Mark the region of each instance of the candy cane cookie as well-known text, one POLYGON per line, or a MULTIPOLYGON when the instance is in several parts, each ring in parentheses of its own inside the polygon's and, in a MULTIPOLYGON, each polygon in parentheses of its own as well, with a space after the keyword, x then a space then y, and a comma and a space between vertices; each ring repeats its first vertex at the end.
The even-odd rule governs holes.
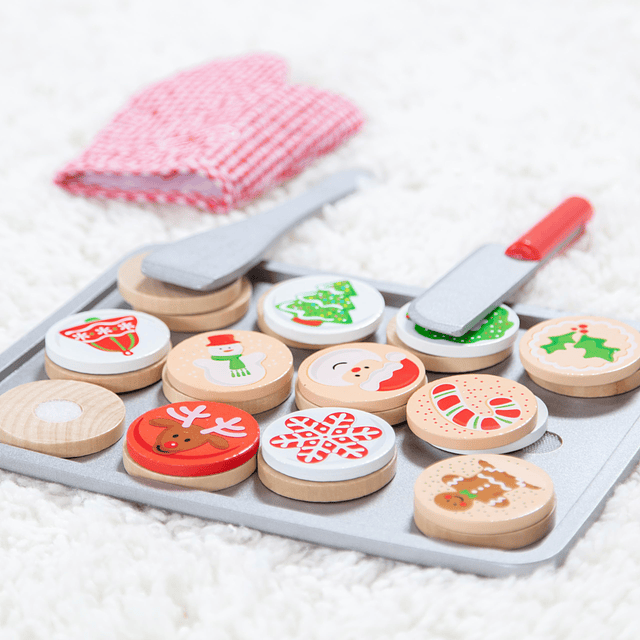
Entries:
POLYGON ((485 374, 467 374, 443 378, 429 384, 412 395, 407 405, 407 421, 414 434, 430 444, 449 450, 480 450, 493 449, 517 442, 533 431, 537 424, 538 404, 532 392, 521 384, 507 379, 485 374))

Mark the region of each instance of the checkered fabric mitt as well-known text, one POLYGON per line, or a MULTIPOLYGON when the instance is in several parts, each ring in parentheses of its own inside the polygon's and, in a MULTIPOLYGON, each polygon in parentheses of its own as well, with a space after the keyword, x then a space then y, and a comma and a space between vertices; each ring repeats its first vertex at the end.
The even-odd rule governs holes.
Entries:
POLYGON ((288 84, 286 63, 274 55, 257 54, 233 59, 215 61, 184 72, 149 87, 134 97, 97 136, 89 148, 56 175, 55 182, 73 194, 142 202, 181 203, 216 212, 224 212, 243 204, 298 173, 315 159, 335 148, 359 130, 364 122, 361 112, 344 97, 310 87, 288 84))

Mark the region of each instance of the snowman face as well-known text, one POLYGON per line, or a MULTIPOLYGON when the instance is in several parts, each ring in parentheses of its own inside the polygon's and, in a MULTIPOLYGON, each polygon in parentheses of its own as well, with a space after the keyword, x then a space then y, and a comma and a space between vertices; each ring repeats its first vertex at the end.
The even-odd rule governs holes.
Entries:
POLYGON ((238 355, 243 352, 243 347, 241 343, 230 343, 232 344, 227 344, 208 347, 208 351, 211 356, 227 356, 238 355))

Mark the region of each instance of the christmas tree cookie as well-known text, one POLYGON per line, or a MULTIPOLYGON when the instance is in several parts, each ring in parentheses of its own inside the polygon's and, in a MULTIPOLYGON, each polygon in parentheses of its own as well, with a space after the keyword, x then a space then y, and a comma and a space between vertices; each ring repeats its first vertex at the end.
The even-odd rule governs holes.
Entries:
POLYGON ((606 318, 587 316, 576 316, 545 321, 529 329, 520 342, 520 358, 530 378, 540 386, 561 394, 582 397, 604 397, 626 392, 640 385, 640 332, 624 323, 606 318))
POLYGON ((166 357, 171 347, 170 329, 159 319, 146 313, 121 309, 95 309, 64 318, 50 327, 45 336, 45 371, 51 379, 71 379, 97 384, 117 393, 143 388, 160 380, 166 357))
POLYGON ((477 370, 491 366, 507 358, 511 353, 519 328, 519 319, 516 313, 506 305, 502 305, 493 310, 476 326, 462 336, 456 337, 429 330, 415 324, 407 315, 409 304, 405 304, 387 326, 387 342, 408 348, 423 361, 427 370, 441 372, 465 372, 477 370))
POLYGON ((279 338, 291 346, 313 349, 362 339, 372 334, 380 324, 385 306, 384 299, 378 291, 369 285, 356 279, 327 275, 294 278, 275 286, 267 292, 258 304, 258 323, 261 331, 279 338))

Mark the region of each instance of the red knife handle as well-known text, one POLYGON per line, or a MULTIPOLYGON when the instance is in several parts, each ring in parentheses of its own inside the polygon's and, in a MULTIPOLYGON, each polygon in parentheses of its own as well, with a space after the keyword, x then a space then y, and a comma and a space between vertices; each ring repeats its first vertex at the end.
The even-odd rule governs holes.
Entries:
POLYGON ((570 197, 564 201, 522 236, 507 248, 505 254, 510 257, 522 260, 538 261, 542 259, 582 229, 591 218, 593 214, 593 209, 591 205, 586 199, 579 197, 570 197))

